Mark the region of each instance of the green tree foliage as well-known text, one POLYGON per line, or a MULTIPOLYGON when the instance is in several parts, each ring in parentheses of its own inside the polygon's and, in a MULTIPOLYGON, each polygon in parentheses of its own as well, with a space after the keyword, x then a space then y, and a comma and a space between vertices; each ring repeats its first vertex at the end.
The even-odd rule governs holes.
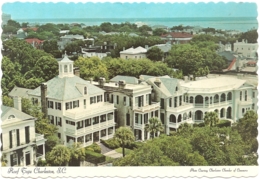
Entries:
POLYGON ((154 138, 158 132, 163 132, 164 128, 160 120, 157 117, 153 117, 149 119, 149 124, 148 122, 145 126, 145 130, 146 132, 150 132, 152 134, 152 138, 154 138))
POLYGON ((215 112, 207 112, 204 117, 204 122, 206 126, 213 127, 217 125, 219 121, 219 118, 217 113, 215 112))
POLYGON ((40 85, 43 81, 47 81, 57 75, 58 65, 55 59, 50 54, 46 53, 41 50, 34 49, 31 45, 24 41, 14 38, 3 42, 3 50, 2 52, 3 56, 2 65, 3 75, 1 83, 2 85, 3 94, 6 95, 10 92, 13 87, 16 86, 27 88, 34 88, 40 85))
POLYGON ((8 20, 7 24, 3 26, 3 33, 11 33, 16 34, 17 30, 21 27, 19 23, 13 20, 8 20))
POLYGON ((243 118, 239 119, 238 123, 233 127, 237 129, 241 136, 243 140, 246 144, 248 148, 247 152, 253 152, 257 153, 258 145, 257 139, 258 133, 258 128, 257 130, 258 125, 257 121, 258 117, 257 113, 251 110, 249 111, 248 111, 244 114, 243 118))
POLYGON ((73 145, 69 147, 70 153, 71 153, 71 157, 69 163, 70 166, 78 166, 80 165, 80 161, 84 161, 85 157, 85 148, 82 148, 80 144, 81 143, 74 143, 73 145))
POLYGON ((122 154, 123 152, 123 158, 125 155, 125 148, 128 144, 129 145, 134 142, 135 138, 133 133, 131 129, 127 127, 121 127, 117 129, 114 136, 115 140, 120 144, 120 148, 121 146, 123 151, 122 154))
POLYGON ((88 80, 91 78, 93 78, 93 80, 97 80, 101 77, 108 79, 108 73, 106 65, 102 63, 100 59, 98 57, 94 57, 88 58, 79 57, 75 62, 74 64, 76 67, 80 67, 80 77, 86 80, 88 80))
POLYGON ((46 160, 49 165, 54 166, 67 166, 69 161, 70 161, 71 157, 71 155, 70 151, 66 146, 62 145, 58 145, 54 147, 48 155, 46 155, 46 160))
POLYGON ((105 22, 101 24, 100 27, 102 31, 109 32, 113 31, 113 27, 111 23, 109 22, 105 22))
POLYGON ((48 23, 43 25, 42 25, 38 27, 37 32, 37 33, 40 32, 38 33, 45 32, 49 32, 53 33, 53 34, 58 36, 59 34, 59 32, 60 30, 56 24, 48 23))
POLYGON ((248 40, 248 43, 257 43, 258 35, 257 30, 249 30, 249 31, 242 33, 238 40, 241 41, 243 40, 241 39, 245 39, 248 40))
POLYGON ((222 69, 226 68, 227 64, 226 60, 222 57, 216 54, 215 50, 213 50, 217 47, 215 46, 214 42, 205 42, 196 44, 186 44, 174 45, 171 50, 170 49, 169 55, 166 59, 166 63, 170 66, 174 68, 176 68, 182 71, 184 75, 193 75, 194 77, 198 76, 207 75, 209 71, 222 71, 222 69))
POLYGON ((157 28, 153 30, 153 35, 156 36, 160 36, 167 33, 167 31, 161 28, 157 28))
POLYGON ((12 107, 14 106, 13 99, 7 96, 3 96, 2 99, 2 101, 3 105, 7 106, 12 107))
POLYGON ((164 52, 160 49, 157 47, 152 47, 152 48, 148 50, 146 56, 147 54, 147 58, 152 60, 153 61, 162 61, 162 60, 164 56, 164 52))
POLYGON ((110 58, 106 58, 102 60, 102 64, 103 62, 107 68, 108 74, 109 79, 110 79, 117 75, 133 76, 137 78, 141 75, 146 75, 159 76, 168 75, 177 78, 182 78, 182 72, 180 71, 175 72, 164 63, 162 62, 152 62, 151 60, 145 59, 132 59, 126 60, 122 59, 110 58))

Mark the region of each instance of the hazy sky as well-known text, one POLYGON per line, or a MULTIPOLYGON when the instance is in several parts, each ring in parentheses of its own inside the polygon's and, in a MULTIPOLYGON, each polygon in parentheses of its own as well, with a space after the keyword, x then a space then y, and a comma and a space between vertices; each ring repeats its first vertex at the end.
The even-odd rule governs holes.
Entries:
POLYGON ((206 3, 186 3, 139 3, 24 3, 16 2, 14 3, 6 3, 2 4, 2 12, 4 13, 11 14, 13 20, 20 19, 28 19, 51 18, 133 18, 166 17, 257 17, 257 7, 256 3, 206 3))

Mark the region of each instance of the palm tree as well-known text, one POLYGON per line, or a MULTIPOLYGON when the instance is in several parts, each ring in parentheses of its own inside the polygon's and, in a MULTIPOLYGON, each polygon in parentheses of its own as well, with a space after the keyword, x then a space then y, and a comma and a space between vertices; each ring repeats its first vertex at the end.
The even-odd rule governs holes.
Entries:
POLYGON ((219 122, 218 114, 215 112, 210 112, 206 113, 206 114, 204 118, 204 121, 205 125, 212 127, 217 125, 216 124, 219 122))
POLYGON ((125 148, 128 144, 129 145, 134 142, 135 138, 133 133, 131 129, 127 127, 120 127, 115 133, 114 138, 120 145, 121 148, 122 146, 123 158, 125 155, 125 148))
POLYGON ((160 131, 161 133, 164 129, 163 124, 161 122, 157 117, 153 117, 149 119, 149 124, 148 122, 145 126, 145 131, 147 132, 151 132, 152 134, 152 138, 154 138, 155 134, 160 131))
POLYGON ((54 147, 49 154, 49 155, 46 156, 47 163, 51 165, 52 166, 67 166, 68 162, 70 161, 71 155, 70 151, 66 146, 62 145, 58 145, 54 147))

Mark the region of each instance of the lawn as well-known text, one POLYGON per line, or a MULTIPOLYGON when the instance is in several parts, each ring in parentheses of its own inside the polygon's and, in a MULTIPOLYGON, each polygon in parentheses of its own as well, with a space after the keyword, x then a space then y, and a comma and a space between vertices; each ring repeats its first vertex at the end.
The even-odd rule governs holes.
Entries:
MULTIPOLYGON (((125 155, 129 154, 132 150, 125 148, 125 155)), ((116 149, 115 150, 115 151, 122 154, 122 148, 121 147, 116 149)))

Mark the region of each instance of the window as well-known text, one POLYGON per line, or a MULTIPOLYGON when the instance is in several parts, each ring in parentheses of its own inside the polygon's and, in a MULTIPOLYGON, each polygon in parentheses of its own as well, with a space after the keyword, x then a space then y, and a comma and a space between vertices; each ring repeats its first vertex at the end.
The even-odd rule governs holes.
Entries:
POLYGON ((109 94, 108 93, 104 96, 106 96, 105 101, 109 102, 109 94))
POLYGON ((97 103, 101 101, 101 96, 97 96, 97 103))
POLYGON ((174 107, 177 107, 177 97, 174 97, 174 107))
POLYGON ((130 126, 130 114, 128 112, 126 115, 126 125, 129 126, 130 126))
POLYGON ((78 123, 77 121, 77 129, 79 129, 83 128, 83 121, 79 121, 78 123))
POLYGON ((53 101, 48 101, 48 108, 54 109, 53 108, 53 101))
POLYGON ((84 87, 84 93, 86 96, 87 92, 87 87, 84 87))
POLYGON ((55 102, 55 109, 60 110, 61 110, 61 103, 57 102, 55 102))
POLYGON ((64 72, 68 73, 66 72, 68 72, 68 68, 67 65, 64 65, 64 72))
POLYGON ((84 109, 86 109, 86 99, 84 99, 84 109))
POLYGON ((128 59, 128 56, 125 56, 125 59, 128 59))
POLYGON ((176 85, 176 91, 178 91, 178 87, 176 85))
POLYGON ((75 101, 73 101, 73 108, 75 108, 79 107, 79 100, 75 101))
POLYGON ((126 106, 126 97, 124 96, 123 98, 124 106, 126 106))
POLYGON ((61 139, 61 133, 57 133, 59 139, 61 139))
POLYGON ((252 105, 252 110, 254 110, 255 106, 254 102, 252 105))
POLYGON ((252 98, 255 98, 255 92, 252 92, 252 98))
POLYGON ((75 122, 67 120, 66 119, 66 124, 72 125, 75 126, 75 122))
POLYGON ((116 104, 119 104, 119 96, 117 94, 116 100, 116 104))
POLYGON ((30 126, 26 126, 25 129, 25 140, 26 144, 30 143, 30 126))
POLYGON ((37 105, 38 103, 38 98, 32 98, 32 104, 37 105))
POLYGON ((164 124, 164 113, 160 113, 160 115, 161 123, 164 124))
POLYGON ((105 122, 106 120, 106 115, 105 114, 100 116, 101 118, 101 122, 105 122))
POLYGON ((242 91, 240 91, 240 101, 242 101, 242 91))
POLYGON ((54 125, 54 116, 50 115, 48 115, 48 117, 50 121, 50 123, 54 125))
POLYGON ((129 97, 129 105, 132 106, 132 98, 129 97))
POLYGON ((85 122, 85 127, 91 126, 91 119, 86 119, 85 122))
POLYGON ((56 126, 61 126, 62 128, 62 121, 61 117, 56 117, 56 126))
POLYGON ((155 116, 158 117, 158 110, 155 111, 155 116))
POLYGON ((89 142, 92 141, 92 134, 89 134, 85 136, 85 142, 89 142))
POLYGON ((149 94, 146 94, 146 105, 149 105, 149 94))
POLYGON ((94 97, 90 97, 90 104, 93 104, 94 102, 94 97))
POLYGON ((245 92, 245 101, 247 101, 247 89, 245 92))
POLYGON ((164 99, 162 97, 160 101, 161 109, 164 109, 164 99))
POLYGON ((245 110, 246 109, 242 108, 242 114, 244 114, 245 110))
POLYGON ((169 98, 169 107, 172 107, 172 98, 169 98))
POLYGON ((182 104, 182 96, 179 96, 179 106, 183 105, 182 104))
POLYGON ((135 113, 135 122, 137 125, 138 121, 138 115, 139 114, 135 113))
POLYGON ((112 93, 111 96, 111 103, 114 103, 114 97, 112 93))
POLYGON ((93 125, 100 123, 99 122, 99 116, 95 117, 93 119, 93 125))

